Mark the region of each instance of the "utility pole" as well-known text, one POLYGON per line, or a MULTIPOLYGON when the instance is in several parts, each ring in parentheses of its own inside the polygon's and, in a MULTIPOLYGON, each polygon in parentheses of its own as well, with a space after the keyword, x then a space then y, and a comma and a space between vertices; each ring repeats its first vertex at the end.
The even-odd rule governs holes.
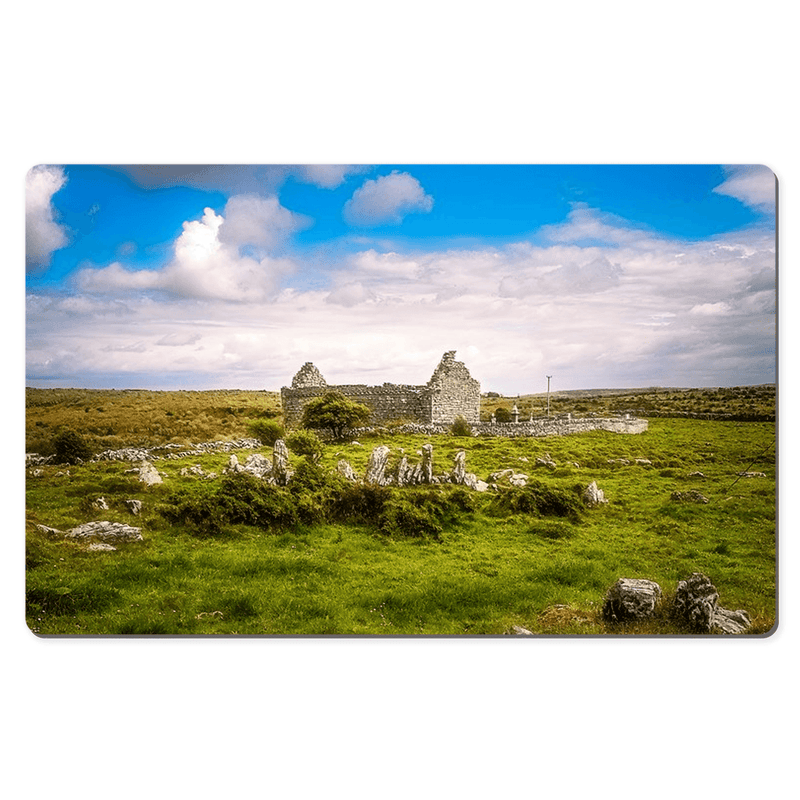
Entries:
POLYGON ((553 376, 549 375, 545 377, 547 377, 548 384, 547 389, 547 415, 549 418, 550 412, 550 380, 553 376))

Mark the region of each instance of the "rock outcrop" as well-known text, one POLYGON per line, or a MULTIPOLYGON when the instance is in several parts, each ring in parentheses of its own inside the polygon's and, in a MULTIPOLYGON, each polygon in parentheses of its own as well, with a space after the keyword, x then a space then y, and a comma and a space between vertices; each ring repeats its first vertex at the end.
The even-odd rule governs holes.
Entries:
POLYGON ((364 483, 375 485, 385 485, 386 481, 385 472, 388 460, 390 449, 384 445, 380 445, 371 452, 364 477, 364 483))
POLYGON ((582 499, 585 504, 590 507, 594 507, 599 505, 608 503, 603 491, 599 489, 596 482, 592 481, 585 489, 582 495, 582 499))
POLYGON ((732 611, 718 606, 719 594, 711 579, 703 573, 692 573, 687 579, 678 582, 673 605, 673 615, 693 632, 698 633, 738 634, 746 632, 752 626, 749 616, 745 610, 732 611))

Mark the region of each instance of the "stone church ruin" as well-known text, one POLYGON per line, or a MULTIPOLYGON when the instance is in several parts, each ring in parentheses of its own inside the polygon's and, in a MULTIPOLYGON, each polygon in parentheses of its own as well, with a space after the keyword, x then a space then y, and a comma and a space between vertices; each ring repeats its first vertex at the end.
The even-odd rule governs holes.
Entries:
POLYGON ((472 425, 480 422, 480 383, 472 378, 466 366, 455 359, 455 351, 447 351, 443 356, 426 385, 409 385, 385 383, 381 386, 353 385, 328 385, 321 373, 311 362, 305 363, 294 377, 290 387, 282 387, 281 394, 285 424, 290 427, 299 424, 305 404, 333 389, 353 400, 363 403, 371 409, 371 424, 402 419, 425 423, 451 425, 459 415, 472 425))

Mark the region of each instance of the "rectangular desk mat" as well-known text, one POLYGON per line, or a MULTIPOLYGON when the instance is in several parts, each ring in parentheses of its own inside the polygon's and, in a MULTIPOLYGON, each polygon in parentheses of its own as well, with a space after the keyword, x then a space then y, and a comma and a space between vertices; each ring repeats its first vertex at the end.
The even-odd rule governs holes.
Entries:
POLYGON ((776 441, 776 175, 759 165, 37 165, 26 174, 26 624, 38 636, 494 637, 507 645, 538 637, 768 637, 777 625, 776 441))

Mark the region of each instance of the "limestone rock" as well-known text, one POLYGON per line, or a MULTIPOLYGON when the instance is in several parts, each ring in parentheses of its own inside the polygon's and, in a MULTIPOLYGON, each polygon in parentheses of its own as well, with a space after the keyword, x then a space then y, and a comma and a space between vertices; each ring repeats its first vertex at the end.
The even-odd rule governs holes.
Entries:
POLYGON ((452 482, 461 485, 465 484, 466 474, 466 454, 464 450, 460 450, 455 454, 454 467, 451 476, 452 482))
POLYGON ((395 481, 398 486, 404 486, 410 483, 413 471, 412 467, 409 465, 407 457, 404 454, 398 464, 395 476, 395 481))
POLYGON ((631 620, 641 620, 649 618, 661 602, 662 594, 661 588, 656 582, 644 579, 638 579, 620 578, 607 592, 602 611, 603 616, 607 621, 616 622, 631 620))
POLYGON ((235 454, 231 454, 229 458, 228 463, 223 470, 223 474, 236 474, 243 471, 243 467, 239 463, 238 458, 235 454))
POLYGON ((127 506, 129 510, 132 514, 136 515, 140 514, 142 507, 142 501, 135 499, 129 499, 125 501, 127 506))
POLYGON ((712 618, 710 628, 710 633, 734 635, 744 633, 750 628, 752 623, 746 611, 742 610, 731 611, 720 607, 717 607, 712 618))
MULTIPOLYGON (((190 467, 185 467, 181 468, 180 473, 181 476, 187 476, 196 475, 202 477, 206 475, 200 464, 196 464, 190 467)), ((238 460, 235 455, 230 457, 235 460, 236 465, 238 466, 238 460)), ((229 467, 231 462, 229 461, 229 467)))
POLYGON ((736 474, 740 477, 751 478, 765 478, 766 474, 762 472, 741 472, 736 474))
POLYGON ((344 459, 340 459, 337 463, 337 472, 348 480, 354 482, 357 480, 357 476, 349 462, 344 459))
POLYGON ((537 457, 535 460, 535 466, 542 466, 551 469, 555 469, 557 465, 548 452, 542 457, 537 457))
POLYGON ((676 618, 688 626, 692 631, 704 633, 710 632, 717 607, 719 596, 715 587, 708 576, 701 573, 693 573, 687 578, 679 582, 676 590, 673 607, 673 613, 676 618))
POLYGON ((533 636, 534 634, 529 630, 521 626, 513 625, 509 633, 513 635, 533 636))
POLYGON ((273 447, 272 476, 276 484, 283 486, 287 485, 294 473, 289 467, 289 453, 287 445, 283 439, 278 439, 275 443, 273 447))
POLYGON ((390 451, 388 447, 384 445, 380 445, 374 448, 370 455, 364 478, 365 484, 385 485, 385 471, 390 451))
POLYGON ((118 549, 116 547, 107 543, 101 542, 93 542, 88 545, 87 550, 92 551, 115 551, 118 549))
POLYGON ((110 543, 139 541, 143 540, 140 528, 130 526, 120 523, 103 521, 85 523, 70 530, 65 534, 65 538, 80 541, 96 541, 110 543))
POLYGON ((162 483, 163 479, 154 466, 149 461, 142 461, 142 462, 138 469, 138 477, 139 481, 149 486, 162 483))
POLYGON ((421 478, 420 482, 427 484, 433 483, 433 447, 431 443, 427 443, 422 446, 421 474, 421 478))
POLYGON ((525 473, 516 473, 513 469, 506 469, 492 473, 489 477, 490 482, 495 483, 507 484, 521 488, 527 486, 528 477, 525 473))
POLYGON ((604 497, 604 492, 599 488, 594 480, 585 489, 582 495, 583 502, 590 507, 594 507, 601 504, 607 504, 608 500, 604 497))
POLYGON ((59 538, 64 536, 64 532, 54 528, 39 524, 35 527, 43 533, 52 538, 59 538))
POLYGON ((244 465, 243 470, 260 478, 264 478, 269 476, 273 469, 272 462, 260 453, 252 453, 247 458, 244 465))
POLYGON ((675 502, 705 504, 709 502, 708 498, 703 495, 699 492, 695 490, 690 490, 685 492, 676 491, 672 492, 670 499, 675 502))
POLYGON ((108 504, 104 497, 98 497, 92 504, 93 508, 97 510, 109 510, 108 504))

